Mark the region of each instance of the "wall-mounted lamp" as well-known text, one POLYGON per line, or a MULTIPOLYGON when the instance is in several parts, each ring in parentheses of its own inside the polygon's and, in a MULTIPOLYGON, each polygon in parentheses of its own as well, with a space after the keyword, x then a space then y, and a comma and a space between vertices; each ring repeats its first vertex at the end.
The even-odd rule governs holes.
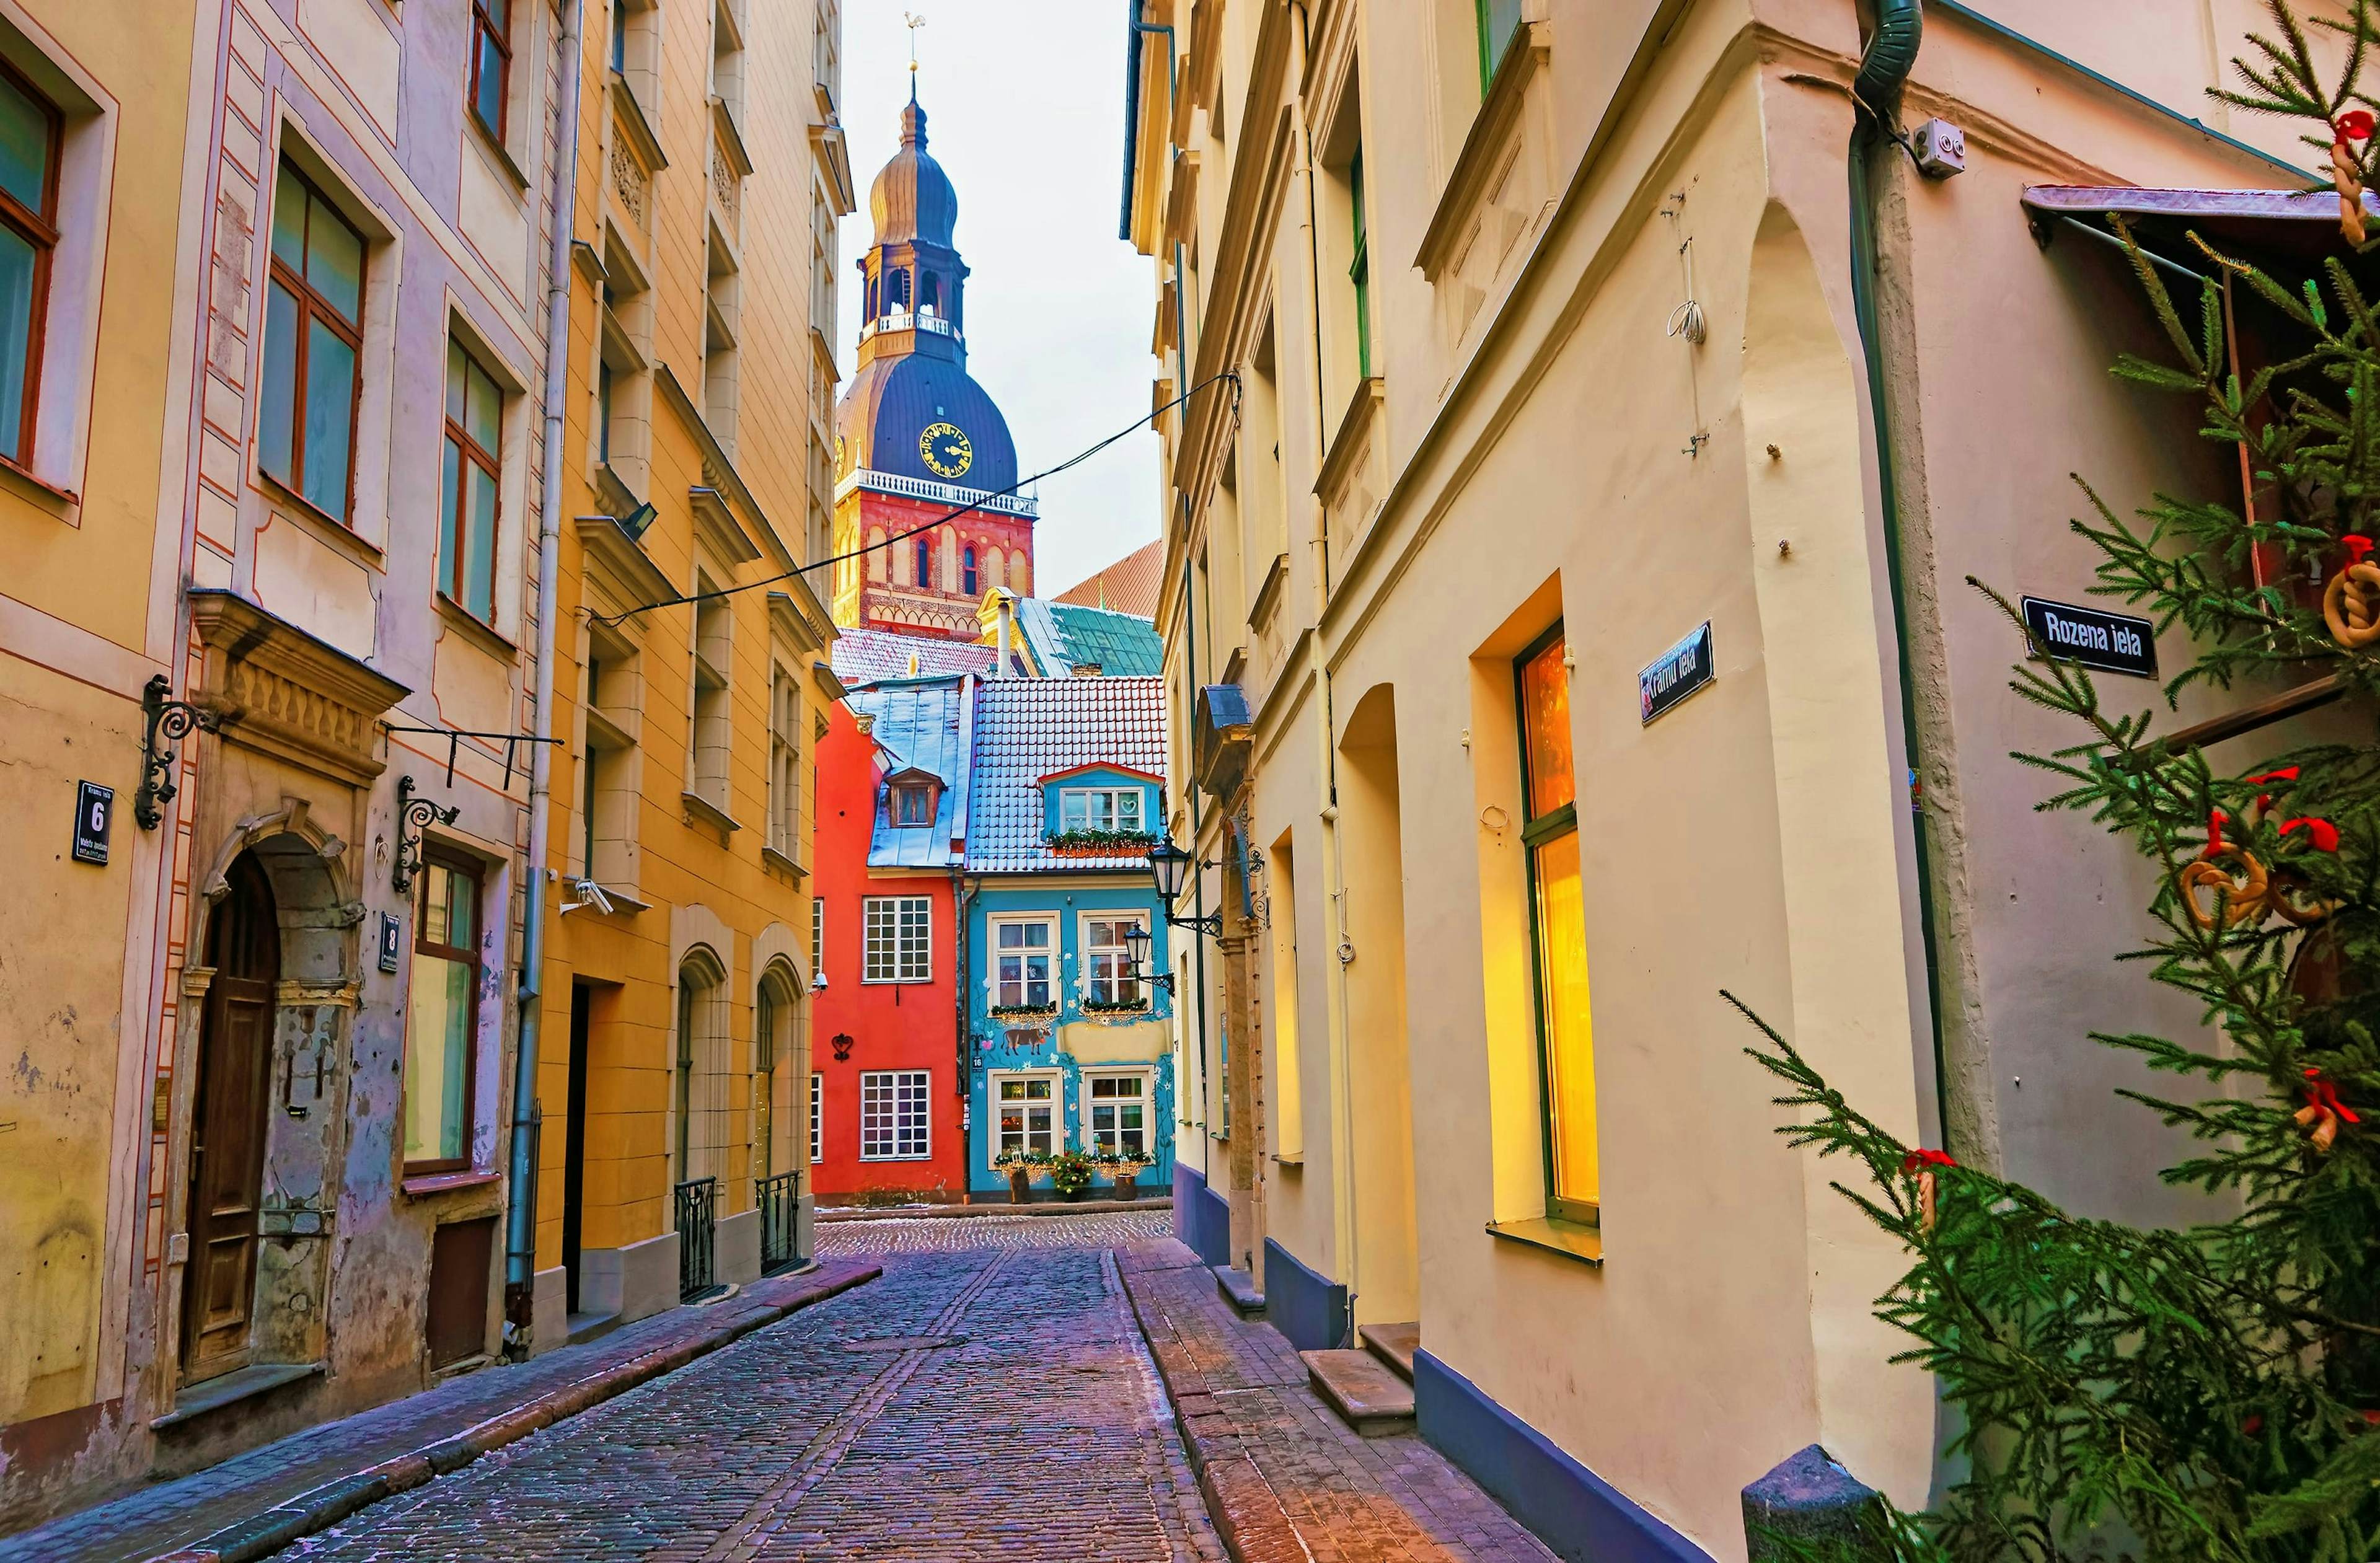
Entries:
POLYGON ((1220 911, 1202 917, 1180 918, 1172 912, 1194 867, 1209 866, 1195 859, 1192 854, 1174 845, 1170 839, 1161 839, 1148 849, 1148 857, 1153 884, 1160 898, 1168 925, 1199 931, 1211 938, 1220 938, 1223 919, 1220 911))

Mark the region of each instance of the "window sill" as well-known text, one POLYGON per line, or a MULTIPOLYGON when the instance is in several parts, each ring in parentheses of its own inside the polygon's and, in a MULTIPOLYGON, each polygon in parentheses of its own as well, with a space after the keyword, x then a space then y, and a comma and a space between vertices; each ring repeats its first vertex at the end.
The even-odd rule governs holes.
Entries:
POLYGON ((517 663, 521 651, 516 644, 443 593, 440 592, 433 597, 441 620, 461 632, 462 636, 507 663, 517 663))
POLYGON ((1535 1247, 1599 1269, 1604 1265, 1604 1251, 1598 1229, 1541 1218, 1513 1221, 1487 1223, 1486 1231, 1499 1240, 1535 1247))
POLYGON ((44 481, 14 462, 0 457, 0 490, 16 494, 60 520, 76 525, 81 501, 77 493, 44 481))
POLYGON ((176 1396, 172 1409, 148 1424, 152 1431, 163 1431, 256 1399, 285 1386, 327 1374, 327 1363, 319 1362, 306 1363, 256 1364, 183 1388, 176 1396))
POLYGON ((790 856, 774 846, 762 846, 761 856, 764 866, 798 879, 807 878, 807 870, 790 856))
POLYGON ((326 512, 259 468, 253 482, 277 515, 285 515, 322 535, 334 546, 358 553, 375 571, 384 567, 384 550, 358 533, 353 527, 326 512))
POLYGON ((934 979, 929 975, 921 976, 887 978, 883 977, 861 977, 861 986, 924 986, 931 984, 934 979))
POLYGON ((449 1171, 409 1173, 401 1180, 400 1189, 407 1197, 422 1197, 459 1190, 486 1186, 497 1182, 503 1175, 496 1169, 462 1169, 449 1171))
POLYGON ((1301 1152, 1293 1154, 1274 1153, 1270 1158, 1274 1163, 1281 1167, 1302 1170, 1305 1164, 1305 1157, 1301 1152))
POLYGON ((520 198, 526 198, 532 183, 510 152, 475 113, 467 107, 464 117, 482 152, 493 161, 501 174, 511 181, 520 198))
POLYGON ((741 825, 722 809, 697 794, 689 792, 681 792, 681 801, 688 816, 708 824, 723 832, 731 833, 740 830, 741 825))

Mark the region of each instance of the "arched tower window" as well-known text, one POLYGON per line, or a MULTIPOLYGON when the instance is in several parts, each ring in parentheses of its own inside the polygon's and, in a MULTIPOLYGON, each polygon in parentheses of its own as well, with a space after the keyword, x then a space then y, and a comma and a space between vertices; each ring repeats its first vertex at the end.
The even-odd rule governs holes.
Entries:
POLYGON ((910 273, 905 269, 892 271, 885 273, 884 314, 898 313, 907 309, 910 301, 910 273))
POLYGON ((974 544, 970 543, 965 546, 963 556, 963 590, 970 599, 979 595, 977 551, 974 544))
POLYGON ((931 535, 922 533, 914 539, 914 564, 912 578, 919 587, 930 589, 933 584, 931 535))
POLYGON ((986 582, 989 589, 999 589, 1004 586, 1003 574, 1003 554, 998 545, 990 548, 987 558, 986 582))

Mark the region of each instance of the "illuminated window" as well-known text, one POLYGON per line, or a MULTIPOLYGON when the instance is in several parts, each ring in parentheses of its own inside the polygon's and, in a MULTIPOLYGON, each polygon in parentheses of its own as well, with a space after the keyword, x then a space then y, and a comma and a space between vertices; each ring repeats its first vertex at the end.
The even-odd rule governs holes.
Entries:
POLYGON ((477 1050, 480 963, 478 932, 480 878, 468 860, 433 856, 423 868, 411 971, 404 1084, 405 1161, 409 1171, 457 1170, 470 1166, 477 1050))
POLYGON ((1564 636, 1559 624, 1518 659, 1516 676, 1522 742, 1525 820, 1522 839, 1528 854, 1536 1009, 1541 1054, 1548 1215, 1561 1218, 1596 1223, 1599 1202, 1595 1086, 1580 851, 1576 815, 1564 636))
POLYGON ((1088 1136, 1093 1150, 1112 1155, 1145 1157, 1148 1150, 1146 1118, 1148 1075, 1139 1073, 1113 1075, 1086 1075, 1084 1083, 1087 1096, 1088 1136))
POLYGON ((1057 1148, 1056 1112, 1058 1081, 1056 1076, 1008 1076, 998 1079, 997 1130, 991 1147, 994 1161, 1002 1155, 1050 1155, 1057 1148))
POLYGON ((994 1006, 1001 1009, 1047 1009, 1054 1003, 1051 980, 1053 924, 1045 918, 998 920, 993 925, 994 951, 994 1006))

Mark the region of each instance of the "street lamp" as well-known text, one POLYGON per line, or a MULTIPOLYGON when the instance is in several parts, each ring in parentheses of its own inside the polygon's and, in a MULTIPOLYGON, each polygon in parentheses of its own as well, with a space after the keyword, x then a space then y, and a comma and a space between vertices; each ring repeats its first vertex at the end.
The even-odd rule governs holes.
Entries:
POLYGON ((1173 976, 1172 973, 1154 974, 1148 970, 1154 942, 1152 934, 1147 927, 1135 925, 1125 932, 1124 943, 1135 974, 1144 981, 1170 995, 1173 992, 1173 976))
POLYGON ((1205 866, 1189 853, 1174 845, 1168 837, 1148 847, 1148 855, 1152 881, 1160 899, 1168 925, 1199 931, 1213 939, 1221 937, 1222 920, 1220 911, 1203 917, 1184 918, 1175 916, 1172 912, 1194 867, 1205 866))

